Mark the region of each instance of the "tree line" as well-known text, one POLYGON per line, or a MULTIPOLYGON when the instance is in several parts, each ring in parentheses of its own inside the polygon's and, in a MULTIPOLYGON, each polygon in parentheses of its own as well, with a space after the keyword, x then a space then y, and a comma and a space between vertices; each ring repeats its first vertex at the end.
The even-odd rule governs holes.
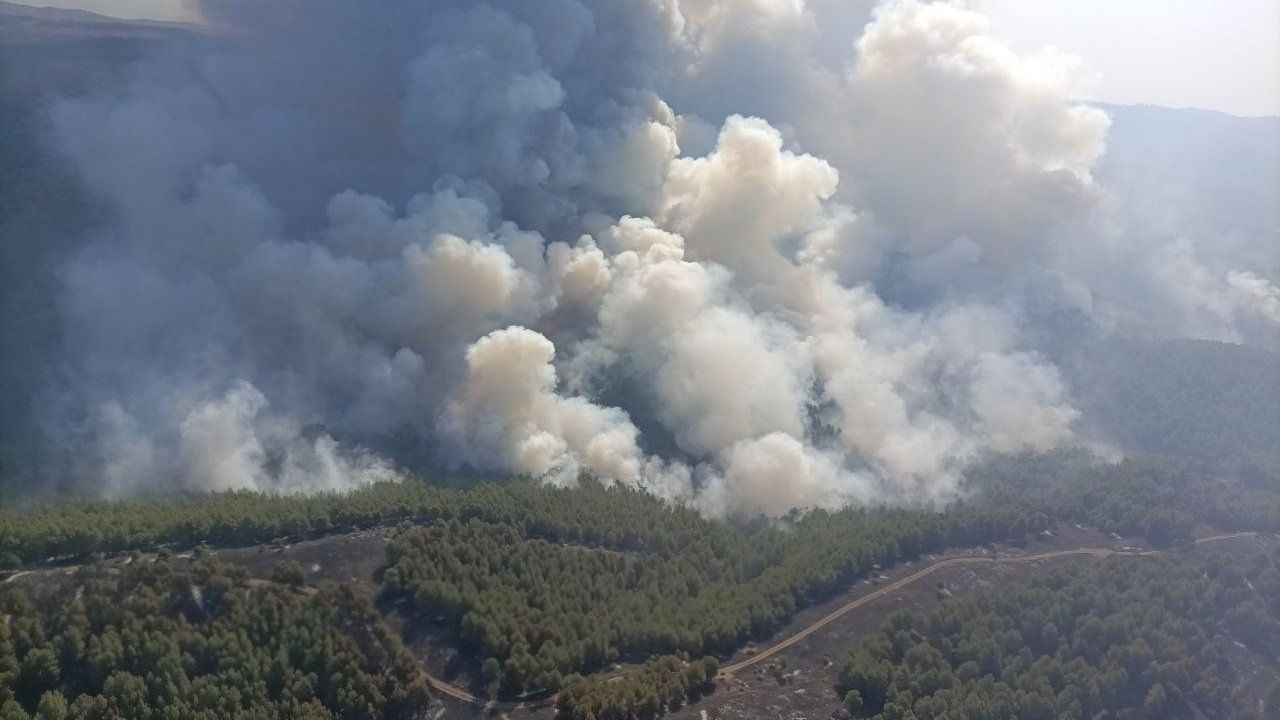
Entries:
POLYGON ((0 595, 0 720, 377 720, 412 717, 427 699, 427 683, 415 660, 367 598, 342 585, 329 585, 309 594, 281 584, 249 582, 241 570, 207 559, 186 568, 160 560, 135 562, 122 570, 81 570, 73 579, 42 578, 29 589, 7 584, 0 595))
POLYGON ((639 669, 622 676, 608 678, 571 676, 557 698, 556 708, 558 720, 653 720, 711 690, 719 667, 718 660, 709 656, 693 662, 684 662, 679 657, 666 655, 647 662, 639 669))
MULTIPOLYGON (((1185 541, 1197 521, 1232 529, 1280 529, 1280 491, 1243 483, 1221 486, 1173 466, 1147 462, 1101 463, 1085 453, 990 458, 972 469, 960 500, 945 507, 869 508, 800 512, 776 520, 709 520, 688 506, 664 502, 642 491, 585 480, 575 489, 553 488, 529 480, 446 489, 415 481, 374 485, 345 495, 284 496, 232 493, 131 502, 57 503, 21 512, 0 512, 0 547, 11 565, 54 557, 211 544, 242 545, 391 524, 408 525, 389 545, 383 590, 429 622, 440 617, 464 651, 470 677, 490 681, 506 696, 565 688, 575 675, 596 673, 615 661, 641 663, 666 655, 688 658, 730 653, 750 638, 769 635, 799 609, 826 598, 883 566, 949 547, 971 547, 1041 532, 1058 520, 1084 523, 1127 535, 1142 534, 1163 545, 1185 541)), ((306 580, 301 568, 285 567, 277 574, 281 583, 301 586, 306 580)), ((1237 612, 1242 623, 1266 616, 1244 605, 1237 612)), ((39 698, 14 699, 28 712, 39 698)))
MULTIPOLYGON (((504 696, 559 689, 569 674, 594 672, 616 661, 642 662, 653 656, 675 654, 691 657, 730 653, 749 638, 770 634, 799 609, 835 593, 876 568, 952 546, 981 544, 1027 532, 1037 524, 1016 508, 953 507, 945 512, 897 509, 814 511, 783 522, 744 527, 705 519, 668 506, 635 491, 597 487, 581 491, 628 506, 655 503, 637 534, 621 533, 609 540, 590 529, 599 517, 580 515, 583 526, 539 524, 539 535, 530 536, 527 529, 486 519, 454 520, 402 531, 388 546, 388 565, 383 576, 384 591, 391 600, 403 600, 425 621, 443 620, 480 667, 482 662, 504 696)), ((605 511, 599 519, 627 515, 605 511)))
POLYGON ((494 513, 465 522, 455 519, 403 532, 389 545, 384 587, 390 597, 402 599, 423 618, 443 621, 502 695, 556 690, 570 674, 596 672, 616 661, 639 662, 658 655, 726 655, 751 638, 770 634, 800 609, 832 595, 879 567, 956 546, 968 547, 1040 533, 1057 520, 1090 523, 1107 531, 1146 536, 1157 545, 1189 541, 1194 523, 1220 521, 1228 527, 1269 529, 1278 493, 1255 496, 1216 492, 1193 476, 1166 465, 1144 462, 1101 464, 1084 453, 996 458, 978 467, 969 483, 967 499, 942 509, 860 508, 800 513, 769 523, 723 524, 634 491, 591 484, 555 497, 561 504, 536 523, 494 513), (643 522, 612 527, 611 518, 642 518, 643 522), (571 510, 580 499, 592 513, 571 510))
MULTIPOLYGON (((289 496, 231 492, 129 501, 61 500, 35 506, 0 510, 0 566, 167 547, 188 548, 201 544, 241 546, 405 522, 422 523, 478 518, 519 528, 521 534, 631 550, 660 552, 688 545, 691 536, 713 543, 716 552, 742 539, 732 527, 710 534, 696 512, 685 506, 662 503, 640 491, 607 490, 588 480, 578 489, 552 488, 530 480, 480 484, 467 488, 443 487, 415 480, 374 484, 348 493, 289 496)), ((1164 542, 1185 539, 1196 520, 1226 528, 1280 530, 1280 488, 1265 482, 1227 482, 1209 479, 1171 465, 1150 461, 1101 462, 1084 451, 991 458, 970 469, 960 512, 999 510, 990 522, 1001 523, 1017 514, 1029 521, 1040 514, 1164 542)), ((999 528, 992 537, 1003 537, 1009 528, 999 528)))
POLYGON ((840 666, 836 687, 854 717, 881 720, 950 720, 962 718, 1016 717, 1024 720, 1174 720, 1210 717, 1263 720, 1280 711, 1274 692, 1270 708, 1259 709, 1258 699, 1242 691, 1230 655, 1230 644, 1241 640, 1264 657, 1275 657, 1280 645, 1280 571, 1275 558, 1259 556, 1242 571, 1223 561, 1195 564, 1162 559, 1113 558, 1105 561, 1086 561, 1039 570, 1031 579, 943 602, 927 612, 895 612, 879 632, 850 652, 840 666))
POLYGON ((528 535, 572 536, 582 542, 648 549, 651 542, 679 542, 679 527, 700 523, 696 513, 688 508, 666 505, 640 492, 603 493, 595 482, 581 491, 549 487, 530 480, 480 484, 464 489, 443 487, 416 480, 377 483, 344 494, 276 495, 239 491, 126 501, 91 501, 65 499, 29 507, 0 509, 0 550, 20 562, 39 562, 52 558, 161 548, 189 548, 201 543, 222 546, 246 546, 278 539, 320 535, 399 523, 479 518, 512 525, 528 535), (658 537, 648 529, 655 520, 664 528, 658 537))
POLYGON ((1280 480, 1280 423, 1276 422, 1280 399, 1280 354, 1257 348, 1210 341, 1113 339, 1095 344, 1072 364, 1081 410, 1111 440, 1127 450, 1180 459, 1202 474, 1256 474, 1274 483, 1280 480))
POLYGON ((1054 519, 1075 522, 1128 536, 1144 536, 1159 546, 1189 541, 1193 527, 1199 522, 1225 530, 1280 531, 1280 484, 1252 483, 1244 479, 1207 477, 1180 464, 1150 459, 1129 459, 1114 463, 1101 462, 1094 456, 1082 450, 1066 450, 1046 454, 989 457, 966 471, 966 486, 974 503, 982 505, 1016 505, 1029 511, 1041 510, 1054 519))

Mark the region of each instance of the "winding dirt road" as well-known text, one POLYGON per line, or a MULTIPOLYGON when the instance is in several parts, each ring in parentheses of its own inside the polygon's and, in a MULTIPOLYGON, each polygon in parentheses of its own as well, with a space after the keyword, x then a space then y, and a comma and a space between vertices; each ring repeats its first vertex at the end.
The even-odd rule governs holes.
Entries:
MULTIPOLYGON (((764 661, 793 646, 838 619, 857 609, 876 601, 947 567, 969 564, 1024 564, 1066 557, 1089 556, 1093 557, 1128 556, 1137 557, 1161 555, 1159 550, 1119 550, 1097 547, 1086 547, 1045 552, 1031 555, 1005 557, 965 556, 945 556, 909 575, 849 602, 790 636, 748 658, 721 668, 716 678, 725 679, 742 670, 764 661)), ((441 694, 462 702, 497 711, 546 706, 555 702, 555 696, 531 703, 502 703, 476 696, 465 690, 426 673, 423 669, 430 686, 441 694)), ((1201 545, 1226 540, 1257 537, 1257 532, 1243 532, 1218 535, 1197 539, 1194 544, 1201 545)), ((0 583, 8 583, 22 576, 38 573, 75 571, 79 566, 66 566, 57 568, 21 571, 4 578, 0 583)), ((251 579, 250 584, 264 584, 270 581, 251 579)), ((304 592, 315 592, 315 588, 304 588, 304 592)))
MULTIPOLYGON (((943 568, 967 564, 1023 564, 1065 557, 1078 556, 1106 557, 1111 556, 1152 556, 1162 554, 1157 550, 1139 550, 1125 551, 1108 548, 1078 548, 1029 555, 998 558, 975 556, 944 557, 912 574, 849 602, 786 639, 742 661, 725 666, 720 670, 719 677, 726 678, 741 670, 761 662, 803 640, 832 622, 855 610, 918 581, 943 568)), ((1196 540, 1195 544, 1199 545, 1229 539, 1256 537, 1255 532, 1220 535, 1196 540)))
POLYGON ((786 639, 744 660, 722 667, 718 677, 726 678, 739 671, 764 661, 796 644, 834 621, 855 610, 893 593, 926 577, 944 568, 967 564, 1009 564, 1028 563, 1070 556, 1084 556, 1105 557, 1115 555, 1155 555, 1157 551, 1149 551, 1125 553, 1105 548, 1081 548, 1048 552, 1032 555, 1003 558, 967 556, 944 558, 912 574, 849 602, 786 639))
MULTIPOLYGON (((764 661, 793 646, 843 616, 925 578, 946 567, 969 564, 1024 564, 1067 557, 1087 556, 1100 558, 1115 556, 1143 557, 1161 555, 1159 550, 1120 550, 1098 547, 1087 547, 1053 551, 1029 555, 996 558, 970 555, 943 557, 914 573, 849 602, 790 636, 746 659, 723 667, 717 675, 718 679, 725 679, 742 670, 764 661)), ((462 702, 493 709, 517 709, 530 705, 495 703, 491 700, 477 697, 463 689, 427 675, 430 684, 441 693, 462 702)), ((1200 545, 1226 540, 1256 537, 1257 533, 1245 532, 1212 536, 1195 540, 1195 544, 1200 545)), ((555 701, 553 697, 536 704, 542 706, 555 701)))

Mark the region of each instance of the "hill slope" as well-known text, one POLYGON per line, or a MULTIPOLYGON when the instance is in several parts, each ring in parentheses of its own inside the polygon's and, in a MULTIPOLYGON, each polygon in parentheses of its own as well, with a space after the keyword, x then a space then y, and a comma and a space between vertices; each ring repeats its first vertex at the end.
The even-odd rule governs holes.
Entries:
POLYGON ((1245 467, 1248 475, 1257 475, 1254 465, 1272 476, 1280 475, 1280 354, 1237 345, 1193 340, 1149 341, 1115 339, 1099 343, 1072 362, 1071 374, 1087 422, 1105 437, 1127 451, 1146 453, 1191 462, 1205 472, 1233 474, 1245 467))

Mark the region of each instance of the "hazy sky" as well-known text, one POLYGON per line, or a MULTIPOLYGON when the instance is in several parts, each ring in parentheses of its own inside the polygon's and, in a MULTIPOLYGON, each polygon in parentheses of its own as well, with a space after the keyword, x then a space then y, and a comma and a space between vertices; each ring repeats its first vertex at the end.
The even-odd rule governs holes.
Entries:
POLYGON ((993 31, 1023 53, 1049 45, 1082 58, 1098 79, 1094 95, 1102 101, 1210 108, 1240 115, 1280 115, 1280 0, 1014 0, 979 0, 974 4, 992 16, 993 31))
MULTIPOLYGON (((1093 97, 1106 102, 1198 107, 1245 115, 1280 114, 1280 0, 1074 0, 975 0, 971 3, 991 14, 995 32, 1020 52, 1031 52, 1049 45, 1082 58, 1097 81, 1093 97)), ((192 19, 188 3, 183 0, 17 0, 26 4, 77 7, 120 16, 162 19, 192 19)))

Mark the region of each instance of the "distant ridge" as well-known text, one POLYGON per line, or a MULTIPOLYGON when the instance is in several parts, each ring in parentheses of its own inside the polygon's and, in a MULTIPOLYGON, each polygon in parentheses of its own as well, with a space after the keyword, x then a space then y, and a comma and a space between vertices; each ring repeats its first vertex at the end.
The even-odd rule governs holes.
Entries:
POLYGON ((1095 101, 1082 101, 1087 104, 1110 112, 1115 111, 1125 113, 1159 115, 1176 113, 1188 117, 1197 116, 1202 119, 1217 117, 1226 120, 1257 121, 1273 121, 1280 120, 1280 114, 1260 115, 1244 115, 1213 109, 1190 106, 1177 107, 1147 103, 1107 103, 1095 101))
POLYGON ((188 32, 207 33, 209 28, 201 24, 141 19, 127 19, 108 16, 85 10, 48 7, 37 7, 0 0, 0 39, 11 41, 31 41, 69 39, 86 36, 136 35, 166 34, 176 32, 188 32))

